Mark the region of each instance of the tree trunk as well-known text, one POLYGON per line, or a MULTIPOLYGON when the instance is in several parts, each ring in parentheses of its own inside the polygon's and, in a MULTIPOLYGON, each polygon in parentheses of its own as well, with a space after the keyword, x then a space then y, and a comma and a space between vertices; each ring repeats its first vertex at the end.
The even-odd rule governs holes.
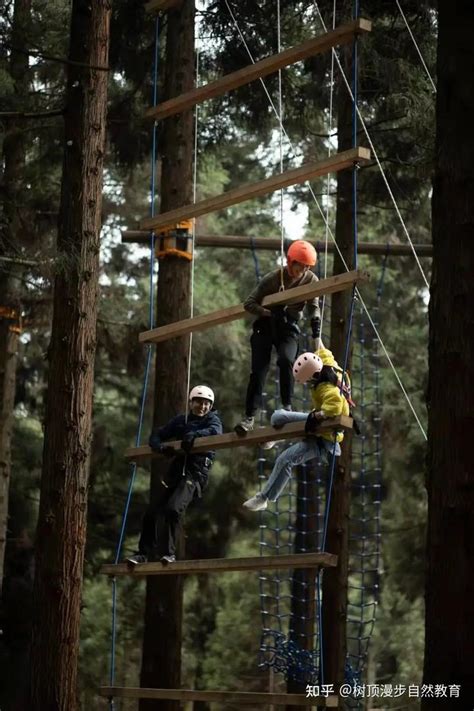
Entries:
MULTIPOLYGON (((181 664, 183 576, 147 577, 146 605, 142 662, 140 682, 142 687, 180 688, 181 664)), ((161 142, 162 156, 161 213, 192 202, 193 130, 193 114, 189 111, 165 121, 161 142)), ((163 424, 173 416, 187 410, 187 381, 190 335, 156 344, 154 424, 163 424)), ((168 29, 167 33, 164 100, 194 88, 194 0, 185 0, 181 8, 167 13, 168 29)), ((160 262, 157 302, 157 326, 188 318, 191 310, 190 261, 170 255, 160 262)), ((152 462, 150 496, 153 501, 159 500, 160 488, 159 483, 167 468, 165 462, 156 460, 152 462)), ((139 705, 140 711, 179 711, 179 701, 141 700, 139 705)), ((181 539, 178 549, 179 558, 184 554, 184 543, 181 539)))
POLYGON ((107 98, 107 72, 78 65, 107 67, 111 0, 74 0, 72 8, 69 58, 76 63, 68 65, 67 108, 65 123, 65 147, 58 231, 57 274, 55 279, 52 332, 49 353, 49 373, 45 423, 44 453, 36 549, 36 570, 34 588, 34 616, 32 642, 31 698, 29 708, 40 711, 58 709, 72 711, 77 708, 76 686, 81 594, 86 527, 97 310, 103 170, 107 98))
MULTIPOLYGON (((338 567, 324 570, 323 579, 323 626, 324 682, 337 686, 344 682, 344 675, 347 646, 346 632, 348 577, 349 514, 350 510, 351 435, 347 432, 342 445, 342 454, 335 467, 326 543, 326 551, 338 556, 338 567)), ((337 180, 336 239, 348 268, 354 268, 353 214, 352 195, 352 171, 338 172, 337 180)), ((338 363, 343 367, 346 350, 346 344, 352 295, 352 291, 348 290, 333 295, 331 305, 331 348, 338 363)), ((339 78, 337 105, 338 127, 338 150, 342 151, 352 147, 352 103, 345 83, 339 78)), ((351 78, 352 62, 352 48, 342 48, 343 66, 346 77, 351 78)), ((333 274, 343 273, 345 269, 339 254, 335 252, 333 274)), ((347 368, 350 369, 352 348, 349 353, 347 368)))
MULTIPOLYGON (((9 485, 11 470, 11 446, 16 379, 16 373, 21 307, 20 281, 21 267, 0 262, 0 594, 4 573, 4 562, 8 520, 9 485)), ((12 253, 19 248, 22 223, 20 215, 23 170, 25 162, 24 133, 21 129, 21 120, 5 120, 5 135, 3 143, 3 160, 4 164, 3 183, 4 204, 3 209, 3 227, 0 237, 0 254, 12 253)), ((20 50, 27 48, 26 34, 30 18, 31 0, 15 0, 12 30, 12 50, 10 60, 10 73, 14 83, 15 103, 18 108, 22 105, 28 90, 28 55, 20 50)))
MULTIPOLYGON (((469 440, 474 420, 474 341, 472 331, 474 316, 474 204, 472 200, 474 189, 474 141, 471 134, 474 121, 474 95, 470 87, 474 69, 474 49, 471 33, 474 22, 474 5, 468 0, 453 3, 439 0, 438 72, 436 158, 432 205, 433 227, 433 265, 430 306, 427 487, 428 499, 427 571, 426 584, 426 624, 424 682, 428 684, 461 684, 461 699, 452 700, 452 707, 471 709, 474 692, 474 617, 471 610, 474 593, 473 543, 474 539, 474 470, 469 440)), ((426 710, 450 701, 424 698, 421 707, 426 710)))

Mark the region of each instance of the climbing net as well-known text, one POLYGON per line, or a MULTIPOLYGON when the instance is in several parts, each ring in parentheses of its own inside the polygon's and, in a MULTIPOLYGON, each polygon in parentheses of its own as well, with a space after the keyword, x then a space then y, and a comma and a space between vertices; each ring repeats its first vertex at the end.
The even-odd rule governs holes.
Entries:
MULTIPOLYGON (((357 406, 356 415, 362 434, 352 439, 351 495, 346 675, 349 682, 360 678, 367 658, 369 643, 374 628, 378 593, 380 553, 381 457, 381 405, 378 342, 361 306, 356 313, 352 380, 353 396, 357 406)), ((259 663, 263 667, 271 667, 286 678, 302 684, 315 683, 321 678, 321 594, 319 582, 314 572, 302 570, 292 572, 261 572, 260 577, 260 593, 262 628, 259 663)), ((312 464, 298 468, 287 489, 273 508, 262 516, 260 524, 260 547, 262 556, 323 550, 327 497, 329 482, 328 465, 312 464)), ((258 475, 262 481, 279 452, 274 453, 270 463, 261 451, 258 462, 258 475)), ((306 390, 303 397, 294 401, 299 410, 309 410, 306 390)), ((385 268, 384 264, 378 290, 376 314, 380 303, 385 268)), ((267 409, 276 402, 278 389, 276 381, 275 396, 266 398, 267 409)), ((330 309, 326 306, 325 328, 328 324, 330 309)), ((264 409, 262 419, 267 416, 264 409)))

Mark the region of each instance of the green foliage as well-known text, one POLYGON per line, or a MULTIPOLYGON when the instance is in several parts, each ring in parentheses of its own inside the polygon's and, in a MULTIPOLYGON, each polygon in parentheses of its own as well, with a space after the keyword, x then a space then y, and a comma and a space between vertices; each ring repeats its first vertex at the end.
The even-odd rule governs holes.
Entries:
MULTIPOLYGON (((375 672, 377 683, 383 683, 402 684, 408 686, 412 684, 421 685, 423 666, 422 665, 424 641, 424 607, 422 598, 418 598, 414 601, 406 597, 403 593, 387 586, 382 597, 382 607, 376 624, 373 645, 373 654, 376 666, 375 672)), ((419 702, 404 699, 405 709, 419 708, 419 702)), ((386 699, 385 701, 389 707, 399 707, 400 699, 386 699)))
MULTIPOLYGON (((264 676, 256 671, 256 653, 259 647, 260 628, 251 622, 259 619, 258 584, 258 576, 254 573, 220 575, 212 595, 217 601, 214 628, 208 637, 206 643, 204 660, 202 664, 202 680, 204 688, 215 689, 224 689, 263 690, 264 676)), ((240 540, 229 548, 228 555, 235 557, 256 555, 255 535, 244 537, 240 536, 240 540)))

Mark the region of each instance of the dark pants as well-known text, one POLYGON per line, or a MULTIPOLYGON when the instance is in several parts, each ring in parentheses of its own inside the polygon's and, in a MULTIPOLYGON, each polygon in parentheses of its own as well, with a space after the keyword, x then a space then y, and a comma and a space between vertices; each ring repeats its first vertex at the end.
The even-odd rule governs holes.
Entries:
POLYGON ((149 557, 160 557, 164 555, 176 555, 176 542, 186 510, 194 498, 200 495, 202 489, 201 484, 188 475, 179 474, 174 479, 174 483, 165 490, 158 504, 150 505, 143 518, 142 531, 139 543, 139 552, 149 557))
POLYGON ((252 416, 261 405, 261 398, 271 360, 272 348, 275 346, 279 371, 280 394, 283 407, 291 404, 293 389, 293 382, 292 367, 298 352, 298 329, 285 324, 279 328, 275 328, 275 324, 272 318, 262 318, 255 321, 251 338, 251 372, 246 395, 246 416, 252 416))

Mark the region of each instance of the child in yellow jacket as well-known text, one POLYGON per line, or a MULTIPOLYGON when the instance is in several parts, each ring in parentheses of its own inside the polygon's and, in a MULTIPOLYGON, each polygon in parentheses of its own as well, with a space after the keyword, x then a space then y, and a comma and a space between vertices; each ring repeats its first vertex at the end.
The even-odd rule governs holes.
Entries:
MULTIPOLYGON (((293 374, 297 382, 310 384, 312 402, 314 409, 309 413, 278 410, 273 413, 271 420, 273 426, 280 427, 289 422, 306 420, 306 431, 311 434, 323 419, 349 414, 349 403, 341 391, 338 375, 339 367, 330 349, 322 348, 315 353, 305 353, 298 357, 293 367, 293 374)), ((262 491, 244 502, 244 507, 254 511, 266 509, 269 501, 276 501, 283 491, 292 475, 292 468, 304 464, 313 459, 327 461, 328 455, 341 456, 340 444, 344 436, 342 432, 323 432, 315 437, 310 437, 290 446, 281 453, 276 460, 271 474, 262 491)))

